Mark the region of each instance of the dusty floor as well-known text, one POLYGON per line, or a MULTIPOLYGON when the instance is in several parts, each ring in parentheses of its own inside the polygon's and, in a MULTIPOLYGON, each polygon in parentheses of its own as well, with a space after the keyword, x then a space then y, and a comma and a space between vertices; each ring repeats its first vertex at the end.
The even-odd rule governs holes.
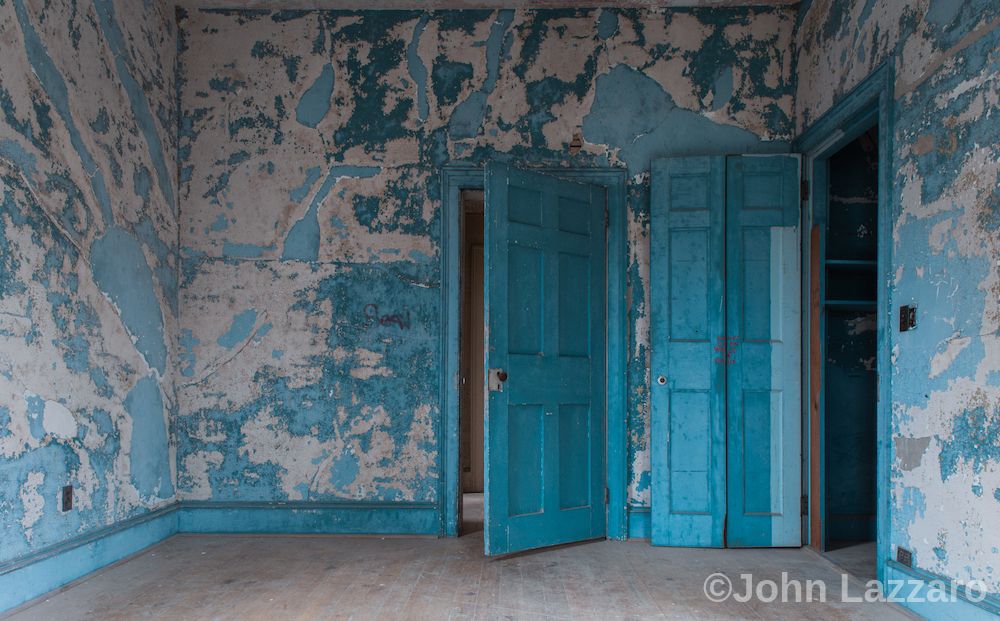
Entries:
MULTIPOLYGON (((13 614, 9 620, 240 619, 684 619, 804 619, 830 621, 854 619, 885 621, 913 618, 894 606, 841 603, 841 576, 831 564, 804 550, 705 550, 650 547, 646 542, 592 542, 489 561, 482 556, 481 496, 466 498, 466 535, 458 539, 347 537, 176 536, 130 560, 99 573, 13 614), (723 571, 742 589, 740 574, 752 572, 755 578, 780 580, 782 570, 792 579, 824 580, 828 588, 828 603, 709 602, 702 590, 707 576, 723 571)), ((853 582, 850 593, 857 596, 860 586, 853 582)))
POLYGON ((876 567, 876 542, 863 542, 828 551, 824 554, 829 560, 855 577, 863 581, 876 579, 877 572, 876 567))

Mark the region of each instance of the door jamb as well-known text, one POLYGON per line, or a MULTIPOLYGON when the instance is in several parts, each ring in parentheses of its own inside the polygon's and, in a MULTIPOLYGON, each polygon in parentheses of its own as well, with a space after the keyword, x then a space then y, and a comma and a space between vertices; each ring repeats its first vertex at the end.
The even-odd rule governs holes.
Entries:
MULTIPOLYGON (((886 565, 890 552, 890 523, 891 375, 888 371, 891 351, 891 292, 888 285, 892 280, 892 216, 894 212, 892 189, 892 121, 894 72, 890 61, 876 68, 870 75, 833 105, 824 115, 803 131, 793 143, 793 149, 804 154, 805 176, 810 185, 807 209, 803 210, 803 231, 811 231, 814 210, 826 208, 827 160, 838 150, 877 123, 878 127, 878 220, 877 241, 878 247, 877 270, 877 355, 878 383, 876 417, 876 563, 878 580, 884 580, 886 565)), ((819 490, 808 489, 810 518, 813 511, 823 511, 825 506, 822 487, 824 470, 821 428, 820 456, 809 455, 809 460, 818 460, 821 486, 819 490)), ((803 377, 803 428, 809 425, 809 405, 812 398, 808 374, 803 377)), ((809 313, 803 313, 803 361, 809 361, 809 313)), ((808 294, 811 285, 809 270, 803 270, 803 294, 808 294)), ((803 244, 803 265, 809 265, 809 244, 803 244)), ((803 541, 814 547, 823 542, 803 541)))
MULTIPOLYGON (((530 170, 554 175, 562 178, 604 186, 607 190, 608 225, 607 230, 607 277, 608 285, 606 319, 607 333, 606 379, 607 385, 606 420, 607 538, 621 540, 627 537, 627 474, 626 385, 627 329, 626 286, 628 260, 627 244, 626 170, 612 168, 545 167, 530 170)), ((484 189, 484 167, 472 164, 456 163, 447 165, 442 169, 440 237, 441 285, 440 348, 442 359, 440 386, 443 416, 438 435, 439 458, 438 510, 440 536, 457 536, 460 495, 459 450, 459 342, 460 298, 461 190, 484 189)))

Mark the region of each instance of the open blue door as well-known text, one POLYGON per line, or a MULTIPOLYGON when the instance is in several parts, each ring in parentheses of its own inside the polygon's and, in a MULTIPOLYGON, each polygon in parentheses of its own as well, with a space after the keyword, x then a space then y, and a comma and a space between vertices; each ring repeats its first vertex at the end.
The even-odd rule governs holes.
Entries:
POLYGON ((605 189, 491 163, 485 171, 486 259, 487 385, 485 435, 485 553, 493 555, 601 537, 606 535, 605 474, 605 333, 606 284, 605 189))
POLYGON ((678 157, 654 161, 652 171, 650 257, 652 534, 653 545, 712 547, 801 546, 799 506, 801 469, 800 398, 799 159, 794 156, 678 157))
POLYGON ((732 156, 727 158, 726 219, 726 263, 727 334, 730 340, 727 386, 728 451, 728 517, 726 541, 729 547, 801 546, 801 486, 800 319, 799 160, 796 156, 732 156))
POLYGON ((650 256, 651 403, 652 519, 651 538, 653 545, 708 547, 722 547, 726 506, 725 452, 724 225, 725 157, 666 158, 652 162, 652 178, 650 256))

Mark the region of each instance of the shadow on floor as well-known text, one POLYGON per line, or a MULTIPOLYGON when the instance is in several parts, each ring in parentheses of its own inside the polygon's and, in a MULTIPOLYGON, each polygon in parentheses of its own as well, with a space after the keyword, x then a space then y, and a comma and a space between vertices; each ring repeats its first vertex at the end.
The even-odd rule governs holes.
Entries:
POLYGON ((875 580, 877 576, 876 563, 876 542, 861 542, 838 545, 835 549, 828 549, 823 555, 836 565, 854 577, 862 581, 875 580))

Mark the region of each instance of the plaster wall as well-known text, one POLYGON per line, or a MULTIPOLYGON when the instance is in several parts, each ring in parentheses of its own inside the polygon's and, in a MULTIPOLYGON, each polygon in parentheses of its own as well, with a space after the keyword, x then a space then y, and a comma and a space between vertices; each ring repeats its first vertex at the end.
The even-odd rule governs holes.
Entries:
POLYGON ((180 187, 182 256, 177 490, 182 498, 212 500, 294 500, 437 501, 438 461, 441 277, 439 272, 440 170, 447 162, 498 159, 524 165, 615 166, 629 169, 628 332, 629 501, 636 508, 649 507, 648 406, 648 170, 651 157, 712 152, 785 151, 793 134, 793 8, 682 10, 266 11, 184 11, 180 23, 180 187), (575 133, 583 140, 579 155, 568 154, 575 133))
POLYGON ((109 0, 53 2, 7 0, 0 2, 0 260, 0 524, 0 563, 143 513, 174 500, 174 459, 169 437, 169 414, 178 408, 173 383, 177 301, 176 118, 174 68, 176 51, 174 17, 156 4, 109 0), (65 484, 75 487, 73 511, 61 512, 60 491, 65 484))

